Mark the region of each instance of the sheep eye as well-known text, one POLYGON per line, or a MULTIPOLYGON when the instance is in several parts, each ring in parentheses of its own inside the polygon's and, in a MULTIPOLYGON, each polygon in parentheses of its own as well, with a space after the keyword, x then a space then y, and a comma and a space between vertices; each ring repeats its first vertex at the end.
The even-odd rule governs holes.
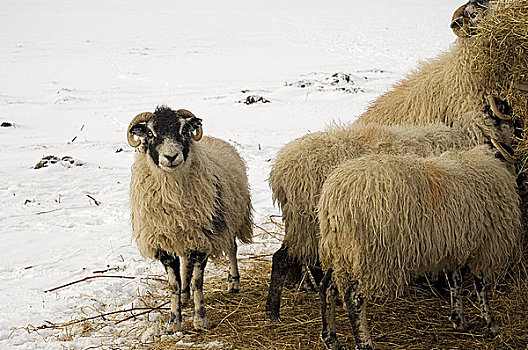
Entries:
POLYGON ((153 137, 153 133, 150 131, 148 131, 147 135, 150 139, 151 138, 153 137))

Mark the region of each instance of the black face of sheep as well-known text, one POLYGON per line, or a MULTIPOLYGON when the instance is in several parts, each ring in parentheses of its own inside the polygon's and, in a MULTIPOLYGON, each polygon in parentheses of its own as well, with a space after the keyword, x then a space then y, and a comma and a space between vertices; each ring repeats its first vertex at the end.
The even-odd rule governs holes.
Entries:
POLYGON ((134 118, 129 127, 129 142, 132 146, 136 147, 140 146, 142 151, 149 154, 154 164, 163 170, 170 171, 174 170, 186 162, 192 140, 199 141, 202 133, 201 124, 201 119, 194 116, 191 112, 184 110, 179 110, 175 111, 167 107, 162 106, 157 108, 154 113, 143 113, 134 118), (134 135, 138 137, 137 142, 134 138, 134 135))
POLYGON ((474 35, 474 30, 473 28, 478 21, 481 14, 488 8, 490 0, 470 0, 464 5, 458 8, 453 15, 452 20, 451 27, 453 31, 456 35, 460 37, 464 37, 474 35))

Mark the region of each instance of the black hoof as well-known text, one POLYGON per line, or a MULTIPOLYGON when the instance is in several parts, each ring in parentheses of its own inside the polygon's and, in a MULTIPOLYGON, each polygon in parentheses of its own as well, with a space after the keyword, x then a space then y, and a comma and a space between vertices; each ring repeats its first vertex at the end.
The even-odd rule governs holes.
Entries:
POLYGON ((266 311, 268 318, 271 322, 278 322, 282 321, 280 319, 279 312, 270 311, 266 311))

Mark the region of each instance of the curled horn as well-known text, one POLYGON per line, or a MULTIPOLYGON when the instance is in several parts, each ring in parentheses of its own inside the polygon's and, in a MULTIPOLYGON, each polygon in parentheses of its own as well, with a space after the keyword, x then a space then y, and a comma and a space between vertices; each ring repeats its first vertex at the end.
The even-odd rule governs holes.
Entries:
MULTIPOLYGON (((176 111, 176 114, 189 119, 192 118, 196 118, 196 116, 191 112, 185 109, 180 109, 176 111)), ((196 133, 191 132, 191 136, 194 141, 200 141, 203 135, 203 131, 202 126, 199 126, 196 131, 196 133)))
POLYGON ((521 83, 519 82, 515 82, 513 85, 513 87, 522 91, 528 92, 528 84, 521 83))
POLYGON ((469 36, 470 30, 469 31, 469 26, 470 24, 469 19, 464 16, 464 12, 466 5, 462 5, 455 11, 452 18, 451 27, 454 33, 459 37, 465 37, 469 36))
POLYGON ((512 164, 515 164, 516 162, 516 158, 509 153, 498 141, 493 138, 492 137, 491 142, 495 148, 499 151, 506 161, 512 164))
POLYGON ((142 142, 139 140, 135 140, 133 135, 130 132, 131 128, 135 125, 139 123, 148 121, 152 116, 154 114, 150 112, 143 112, 134 117, 132 121, 131 121, 127 130, 127 136, 128 142, 131 146, 135 148, 139 146, 142 142))
POLYGON ((494 114, 499 118, 503 120, 508 121, 512 119, 511 116, 506 115, 500 112, 497 106, 495 97, 491 95, 489 95, 488 94, 487 99, 490 105, 490 107, 494 114))

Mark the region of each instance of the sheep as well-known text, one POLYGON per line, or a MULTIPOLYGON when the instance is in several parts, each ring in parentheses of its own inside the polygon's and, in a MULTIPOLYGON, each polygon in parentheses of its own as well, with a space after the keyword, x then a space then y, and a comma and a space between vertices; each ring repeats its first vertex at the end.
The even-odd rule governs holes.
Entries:
POLYGON ((171 289, 171 309, 168 333, 182 330, 182 319, 181 308, 189 299, 191 278, 194 303, 193 327, 197 329, 208 327, 203 298, 203 281, 204 269, 209 257, 217 258, 227 253, 229 260, 228 291, 235 293, 239 291, 240 279, 237 262, 237 238, 244 243, 250 243, 252 239, 252 209, 245 164, 234 147, 222 140, 202 135, 201 120, 188 111, 182 109, 175 111, 165 106, 159 106, 154 113, 147 112, 139 114, 130 123, 127 134, 130 145, 137 148, 131 174, 130 192, 132 232, 142 257, 160 260, 168 273, 169 285, 171 289), (182 257, 182 272, 180 276, 180 257, 182 257))
MULTIPOLYGON (((391 90, 381 95, 369 105, 366 111, 356 121, 389 125, 417 124, 422 125, 437 122, 448 124, 461 119, 470 111, 491 110, 498 116, 509 119, 512 111, 526 110, 518 101, 501 101, 496 98, 497 72, 490 67, 506 67, 510 70, 518 70, 518 53, 500 56, 501 60, 483 54, 485 42, 489 40, 478 35, 479 23, 483 18, 497 16, 494 12, 497 1, 481 0, 471 0, 455 12, 451 26, 458 37, 450 49, 431 60, 421 63, 419 67, 393 86, 391 90)), ((510 81, 507 72, 501 72, 507 85, 500 92, 505 98, 504 91, 513 88, 521 89, 523 84, 510 81)), ((513 41, 519 39, 513 36, 505 39, 513 41)), ((526 0, 516 1, 526 6, 526 0)), ((522 103, 526 103, 526 92, 522 103)), ((503 6, 498 9, 504 12, 503 6)), ((515 4, 507 6, 520 6, 515 4)), ((503 46, 508 46, 507 41, 503 46)))
MULTIPOLYGON (((271 277, 266 306, 267 315, 272 320, 279 320, 280 299, 286 273, 299 263, 308 266, 317 285, 322 277, 318 267, 318 235, 319 228, 316 211, 320 190, 328 174, 342 162, 365 155, 378 153, 391 154, 400 154, 437 155, 451 149, 464 149, 480 144, 494 142, 502 150, 501 145, 509 146, 515 129, 510 122, 494 119, 483 113, 473 113, 452 127, 439 123, 422 126, 386 126, 364 123, 355 123, 347 127, 331 127, 325 131, 308 134, 289 143, 279 151, 273 164, 269 178, 274 200, 281 207, 285 226, 285 234, 282 246, 273 256, 271 277)), ((509 153, 504 152, 508 158, 509 153)))
POLYGON ((335 290, 326 295, 332 279, 337 286, 337 291, 343 298, 348 311, 356 342, 356 349, 373 349, 366 321, 366 303, 372 297, 399 294, 412 278, 446 270, 451 293, 451 321, 456 330, 465 330, 467 323, 464 316, 461 295, 461 268, 467 266, 473 275, 475 287, 481 308, 482 317, 490 334, 496 336, 498 329, 489 307, 485 282, 501 273, 511 262, 520 257, 522 234, 520 205, 513 172, 484 145, 467 150, 447 152, 439 156, 422 157, 415 155, 370 155, 343 163, 329 175, 322 188, 318 208, 320 231, 319 253, 323 269, 327 271, 320 288, 323 323, 322 338, 329 349, 341 349, 335 334, 334 306, 335 290), (327 297, 331 297, 329 309, 327 305, 327 297))
MULTIPOLYGON (((488 68, 492 65, 507 69, 519 75, 519 64, 509 65, 503 60, 519 60, 512 53, 502 60, 485 61, 486 55, 482 53, 484 40, 478 31, 478 24, 485 19, 489 22, 503 9, 498 5, 487 11, 488 1, 473 0, 458 9, 453 17, 453 30, 459 37, 452 48, 435 59, 424 63, 420 67, 392 89, 373 102, 358 120, 350 125, 349 130, 326 131, 307 135, 291 142, 279 151, 269 177, 274 200, 281 206, 285 225, 285 236, 282 247, 274 254, 266 311, 271 320, 279 319, 280 298, 283 281, 283 268, 300 263, 310 266, 317 283, 322 276, 317 270, 317 240, 318 225, 315 210, 320 188, 330 170, 343 161, 363 154, 362 146, 349 138, 362 137, 353 134, 360 124, 401 125, 425 125, 433 123, 485 126, 484 142, 501 139, 495 146, 510 163, 518 161, 511 155, 513 146, 512 133, 516 139, 523 139, 521 121, 507 114, 525 112, 518 94, 513 98, 505 92, 512 89, 522 94, 526 84, 516 83, 502 88, 500 95, 506 102, 494 98, 496 86, 500 86, 488 68), (479 61, 475 61, 474 57, 479 57, 479 61)), ((522 6, 527 1, 521 0, 504 6, 522 6)), ((414 153, 420 152, 420 143, 416 142, 414 153)), ((520 40, 519 36, 511 35, 508 40, 520 40)), ((509 85, 509 80, 503 77, 504 85, 509 85)), ((426 155, 428 151, 425 147, 421 154, 426 155)), ((381 148, 372 152, 386 152, 381 148)), ((520 46, 515 42, 514 49, 520 46)), ((452 146, 445 145, 444 150, 452 146)))

